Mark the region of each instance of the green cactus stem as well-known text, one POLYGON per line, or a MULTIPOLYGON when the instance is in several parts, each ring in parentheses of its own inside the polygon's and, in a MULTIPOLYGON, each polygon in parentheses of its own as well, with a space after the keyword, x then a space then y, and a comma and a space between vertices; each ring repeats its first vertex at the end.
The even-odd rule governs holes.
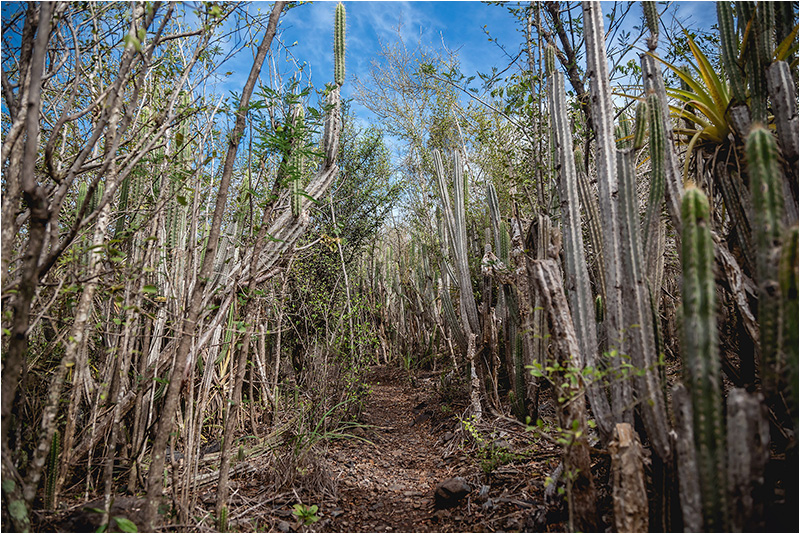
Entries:
POLYGON ((713 267, 714 263, 714 246, 710 231, 711 223, 709 203, 705 195, 697 188, 691 186, 685 190, 682 203, 683 332, 683 366, 685 378, 692 399, 693 423, 704 523, 707 531, 728 531, 726 465, 726 447, 718 343, 716 289, 713 267))
POLYGON ((744 104, 746 101, 746 94, 744 73, 739 62, 739 40, 733 18, 733 10, 729 1, 719 1, 716 3, 718 24, 719 29, 723 62, 726 74, 731 85, 731 93, 735 104, 744 104))
POLYGON ((788 400, 789 410, 793 420, 795 431, 798 429, 798 392, 798 325, 798 227, 795 225, 786 232, 782 249, 778 273, 783 320, 782 333, 782 351, 787 363, 788 371, 788 400))
POLYGON ((667 148, 662 113, 661 103, 657 95, 653 92, 647 96, 647 111, 650 136, 649 141, 651 163, 650 188, 644 223, 644 241, 646 273, 651 293, 654 299, 658 299, 661 289, 661 280, 663 272, 664 237, 664 226, 661 220, 664 201, 666 178, 666 154, 667 148))
POLYGON ((55 494, 56 482, 58 474, 58 460, 60 456, 60 439, 59 432, 56 430, 53 434, 50 451, 47 460, 47 469, 45 489, 45 508, 52 510, 55 506, 55 494))
POLYGON ((637 106, 636 110, 634 131, 633 138, 633 146, 634 150, 639 150, 644 146, 647 130, 648 116, 648 112, 653 106, 648 107, 648 101, 640 101, 637 106))
POLYGON ((302 105, 298 104, 294 110, 292 119, 293 125, 292 129, 293 135, 291 152, 290 157, 290 198, 292 215, 296 218, 300 216, 302 205, 302 184, 304 168, 304 158, 303 151, 305 143, 304 109, 302 105))
POLYGON ((345 42, 346 14, 344 5, 340 2, 335 9, 334 36, 334 56, 335 64, 334 68, 335 74, 335 83, 339 86, 343 85, 345 78, 345 42))
POLYGON ((659 32, 659 18, 657 6, 655 1, 643 1, 642 4, 643 12, 646 26, 650 32, 650 36, 647 40, 649 50, 654 51, 657 47, 659 32))
POLYGON ((546 47, 545 56, 545 70, 547 77, 552 76, 556 69, 556 54, 554 46, 550 44, 546 47))
POLYGON ((780 304, 777 297, 779 293, 778 286, 777 258, 780 242, 780 227, 782 218, 780 184, 781 175, 779 170, 777 144, 772 134, 767 129, 755 124, 747 138, 745 147, 753 207, 756 253, 756 270, 759 292, 758 313, 760 333, 761 373, 762 387, 769 402, 777 393, 777 382, 780 374, 779 345, 780 304))

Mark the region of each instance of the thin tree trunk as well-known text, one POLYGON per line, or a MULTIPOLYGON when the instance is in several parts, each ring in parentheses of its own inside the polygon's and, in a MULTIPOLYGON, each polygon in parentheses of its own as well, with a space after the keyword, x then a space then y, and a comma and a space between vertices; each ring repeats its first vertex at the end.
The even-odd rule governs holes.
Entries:
POLYGON ((182 325, 180 341, 163 406, 153 445, 152 459, 147 482, 147 501, 144 508, 143 521, 144 530, 153 531, 158 504, 163 491, 162 478, 164 463, 164 453, 168 437, 172 431, 192 339, 201 308, 204 291, 210 277, 219 241, 222 218, 226 207, 228 192, 239 143, 246 124, 247 108, 260 71, 276 31, 278 20, 285 3, 280 1, 274 5, 263 41, 259 47, 254 64, 243 89, 234 128, 230 135, 228 148, 219 187, 207 246, 198 279, 191 296, 191 301, 182 325))

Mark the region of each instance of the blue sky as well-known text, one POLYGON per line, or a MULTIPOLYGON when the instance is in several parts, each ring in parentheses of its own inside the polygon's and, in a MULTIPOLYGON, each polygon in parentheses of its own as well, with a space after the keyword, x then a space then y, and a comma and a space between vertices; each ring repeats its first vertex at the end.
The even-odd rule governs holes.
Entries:
MULTIPOLYGON (((474 1, 413 1, 393 2, 371 1, 346 1, 347 17, 347 80, 342 90, 345 99, 354 93, 354 77, 364 80, 382 44, 396 44, 399 36, 411 49, 419 41, 437 51, 445 47, 458 52, 462 73, 470 77, 479 72, 488 73, 493 66, 503 70, 509 63, 508 53, 513 57, 524 45, 523 29, 505 7, 474 1), (496 41, 489 42, 484 26, 496 41)), ((334 1, 316 1, 289 10, 282 15, 278 38, 290 50, 291 58, 282 53, 275 66, 286 77, 296 71, 296 65, 305 64, 305 77, 302 85, 310 81, 318 90, 333 79, 332 41, 334 1)), ((689 27, 707 27, 716 21, 714 2, 676 2, 676 11, 680 20, 689 27)), ((234 73, 219 81, 217 88, 221 92, 240 91, 252 63, 252 50, 243 50, 222 69, 234 73)), ((627 25, 641 24, 641 7, 634 5, 627 19, 627 25)), ((250 12, 270 13, 271 3, 253 2, 248 8, 250 12)), ((370 123, 371 113, 355 103, 353 109, 362 122, 370 123)), ((607 14, 614 3, 603 2, 604 10, 607 14)), ((266 81, 269 65, 262 72, 262 81, 266 81)), ((671 24, 671 16, 663 22, 671 24)), ((254 36, 258 43, 262 35, 254 36)))

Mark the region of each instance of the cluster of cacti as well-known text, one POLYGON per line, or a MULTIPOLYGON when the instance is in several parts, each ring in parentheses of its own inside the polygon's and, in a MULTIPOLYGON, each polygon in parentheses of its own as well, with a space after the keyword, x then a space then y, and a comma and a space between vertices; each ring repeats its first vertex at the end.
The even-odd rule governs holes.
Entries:
MULTIPOLYGON (((618 370, 623 362, 620 357, 624 332, 621 288, 623 284, 620 264, 622 253, 619 232, 620 216, 616 196, 619 190, 611 90, 609 81, 602 13, 599 4, 584 2, 583 9, 588 68, 591 74, 590 83, 592 96, 591 107, 597 142, 596 162, 597 168, 600 217, 603 224, 603 263, 606 285, 604 325, 610 354, 617 353, 612 357, 611 366, 618 370)), ((630 381, 624 380, 611 390, 611 408, 615 422, 632 422, 633 393, 630 381)))
POLYGON ((714 263, 714 246, 711 234, 711 219, 709 203, 705 195, 694 186, 685 190, 682 206, 683 230, 682 234, 683 306, 683 359, 684 375, 690 391, 694 425, 694 432, 704 523, 709 531, 727 530, 727 510, 726 447, 718 344, 716 287, 713 269, 714 263))

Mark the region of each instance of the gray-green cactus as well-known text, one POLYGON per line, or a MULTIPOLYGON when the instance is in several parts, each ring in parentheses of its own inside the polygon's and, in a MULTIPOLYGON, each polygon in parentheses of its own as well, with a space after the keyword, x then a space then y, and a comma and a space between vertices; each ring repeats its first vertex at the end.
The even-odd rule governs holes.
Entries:
POLYGON ((650 93, 647 97, 647 111, 650 135, 649 144, 651 164, 649 196, 644 219, 644 242, 646 274, 654 304, 657 304, 661 289, 661 283, 663 275, 664 240, 665 229, 661 217, 664 201, 666 177, 666 158, 667 148, 662 115, 661 103, 656 93, 650 93))
POLYGON ((648 106, 648 101, 640 101, 636 107, 635 121, 632 146, 634 150, 640 150, 644 145, 647 133, 648 113, 652 108, 652 105, 648 106))
POLYGON ((698 188, 690 187, 685 190, 682 205, 683 232, 682 241, 683 294, 683 364, 685 379, 691 394, 694 424, 694 431, 704 523, 708 531, 727 531, 726 448, 718 343, 716 289, 713 267, 714 263, 714 246, 711 234, 710 208, 706 197, 698 188))
POLYGON ((58 467, 60 455, 60 436, 57 429, 53 434, 51 445, 47 460, 47 468, 45 488, 45 507, 50 510, 54 509, 56 496, 55 494, 56 482, 58 475, 58 467))
POLYGON ((290 200, 292 215, 296 218, 300 216, 302 201, 302 191, 305 159, 304 154, 305 143, 306 139, 305 118, 304 108, 301 104, 297 104, 294 108, 292 114, 292 130, 293 134, 291 152, 289 157, 290 179, 290 200))
MULTIPOLYGON (((577 359, 584 367, 598 368, 598 347, 594 309, 587 265, 584 250, 583 235, 581 227, 578 187, 578 179, 574 162, 574 150, 567 108, 563 73, 557 72, 550 75, 548 89, 552 127, 556 144, 556 162, 559 173, 559 192, 561 200, 565 261, 566 286, 568 291, 573 322, 581 352, 577 359)), ((588 394, 598 427, 605 440, 611 437, 614 422, 605 392, 599 384, 589 384, 588 394)))
POLYGON ((477 309, 472 289, 467 250, 466 216, 465 211, 465 183, 460 155, 458 151, 454 152, 453 170, 454 174, 453 185, 454 199, 451 205, 448 183, 439 151, 435 149, 434 154, 435 172, 439 189, 439 195, 450 238, 451 253, 455 266, 460 294, 460 309, 464 326, 465 337, 469 340, 469 333, 480 333, 480 326, 477 309))
POLYGON ((623 353, 630 357, 632 365, 640 372, 635 373, 634 382, 643 422, 649 438, 658 455, 666 461, 671 457, 671 451, 668 422, 657 366, 657 350, 650 293, 645 278, 639 220, 633 150, 627 149, 617 152, 617 168, 619 175, 619 188, 621 267, 624 336, 622 343, 623 353))
MULTIPOLYGON (((600 216, 603 226, 603 256, 606 285, 606 311, 604 324, 607 334, 609 353, 618 354, 621 347, 623 324, 621 290, 622 286, 620 261, 621 253, 619 232, 620 216, 616 198, 619 188, 617 175, 616 150, 614 135, 614 114, 612 108, 612 97, 609 79, 602 11, 600 4, 586 1, 582 3, 585 29, 587 70, 590 74, 592 117, 596 132, 598 189, 600 216)), ((615 422, 632 422, 633 391, 630 382, 622 380, 612 389, 611 402, 615 422)), ((617 370, 622 363, 620 356, 614 356, 611 363, 617 370)))

